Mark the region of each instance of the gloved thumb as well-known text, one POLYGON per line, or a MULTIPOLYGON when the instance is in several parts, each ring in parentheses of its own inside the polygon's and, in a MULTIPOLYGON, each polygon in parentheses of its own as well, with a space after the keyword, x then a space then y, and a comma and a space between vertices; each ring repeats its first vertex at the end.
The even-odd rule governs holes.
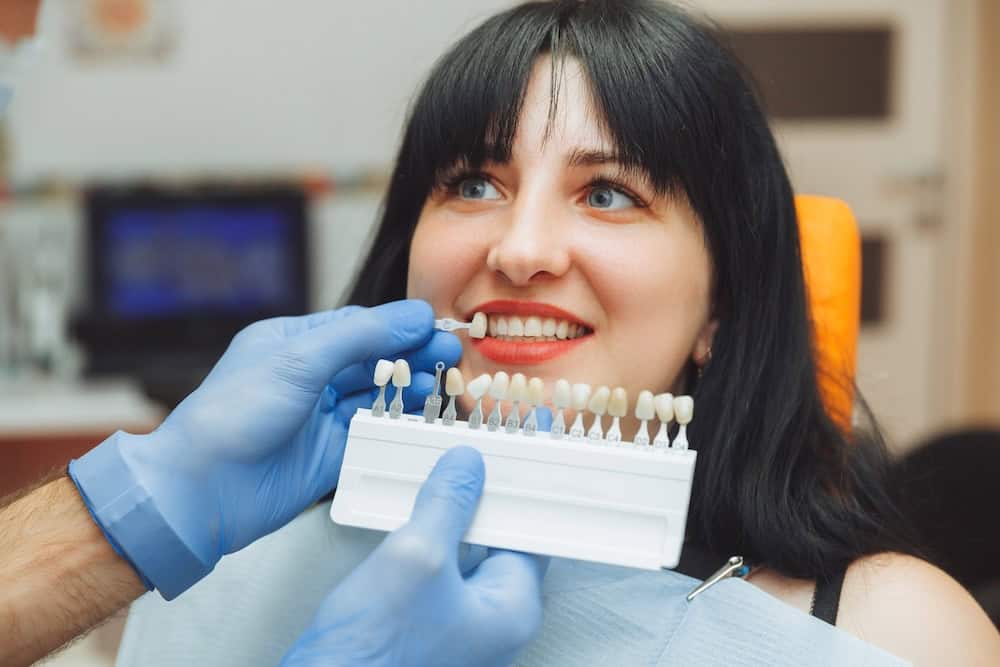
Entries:
POLYGON ((426 343, 433 333, 434 314, 428 303, 418 300, 403 300, 365 309, 359 309, 347 315, 308 329, 288 339, 282 352, 286 376, 294 372, 294 377, 287 378, 302 386, 317 391, 321 389, 341 370, 353 364, 377 357, 393 357, 426 343))
POLYGON ((450 449, 442 455, 418 494, 410 520, 410 525, 418 531, 450 545, 458 545, 472 523, 484 485, 485 470, 481 454, 474 448, 461 446, 450 449))

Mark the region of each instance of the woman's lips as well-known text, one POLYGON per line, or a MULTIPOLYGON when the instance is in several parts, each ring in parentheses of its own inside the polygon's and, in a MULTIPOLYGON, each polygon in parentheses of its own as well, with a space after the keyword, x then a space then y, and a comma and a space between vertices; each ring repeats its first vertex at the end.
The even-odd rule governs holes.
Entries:
POLYGON ((591 336, 585 335, 574 339, 550 341, 519 341, 503 340, 491 337, 480 339, 470 339, 471 344, 485 357, 495 362, 510 365, 531 365, 545 362, 569 352, 591 336))

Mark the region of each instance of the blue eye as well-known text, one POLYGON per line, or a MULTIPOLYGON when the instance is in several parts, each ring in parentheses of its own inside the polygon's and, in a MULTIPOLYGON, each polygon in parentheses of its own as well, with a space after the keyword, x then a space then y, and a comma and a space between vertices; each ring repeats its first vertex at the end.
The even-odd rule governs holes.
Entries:
POLYGON ((587 198, 588 205, 594 208, 606 210, 616 210, 634 207, 636 204, 632 198, 624 193, 612 187, 599 185, 592 188, 589 192, 587 198))
POLYGON ((461 198, 471 200, 493 200, 500 199, 501 195, 497 190, 487 179, 480 177, 471 177, 463 179, 458 185, 457 192, 461 198))

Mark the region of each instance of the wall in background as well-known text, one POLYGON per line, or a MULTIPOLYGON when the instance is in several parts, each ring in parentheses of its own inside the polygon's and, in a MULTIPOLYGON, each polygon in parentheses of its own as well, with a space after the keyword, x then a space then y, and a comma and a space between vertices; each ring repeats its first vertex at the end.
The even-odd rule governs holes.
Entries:
POLYGON ((967 418, 971 421, 1000 425, 1000 260, 1000 192, 997 187, 1000 182, 1000 44, 996 39, 1000 26, 1000 4, 992 0, 979 0, 979 16, 977 42, 977 100, 974 125, 976 134, 973 186, 973 218, 969 274, 969 303, 967 333, 965 344, 965 363, 967 418))
POLYGON ((179 26, 175 49, 161 62, 86 62, 73 57, 67 37, 67 3, 49 1, 43 5, 41 31, 47 45, 11 107, 15 177, 28 178, 53 174, 75 178, 133 176, 138 173, 255 172, 313 166, 344 169, 364 165, 384 166, 391 160, 408 103, 419 82, 446 46, 477 22, 508 3, 497 0, 436 0, 432 2, 296 0, 278 6, 268 0, 242 0, 238 3, 174 0, 179 26))

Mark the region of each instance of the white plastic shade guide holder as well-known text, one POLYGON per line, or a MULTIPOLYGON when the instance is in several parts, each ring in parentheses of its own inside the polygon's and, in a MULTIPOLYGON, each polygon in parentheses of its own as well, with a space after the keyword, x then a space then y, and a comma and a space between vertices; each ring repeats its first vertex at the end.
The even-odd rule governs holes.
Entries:
MULTIPOLYGON (((533 437, 521 431, 515 433, 469 428, 461 420, 447 426, 440 419, 428 424, 421 416, 403 415, 397 419, 374 416, 371 410, 360 409, 351 421, 341 473, 330 515, 337 524, 387 531, 396 530, 408 520, 418 491, 442 453, 453 446, 469 445, 482 452, 486 468, 486 482, 482 500, 464 541, 491 547, 653 570, 676 567, 680 556, 697 453, 692 449, 635 447, 626 442, 597 446, 592 442, 533 437)), ((489 375, 469 382, 467 388, 477 402, 489 390, 489 375)), ((687 407, 681 405, 681 417, 688 418, 687 407)))

